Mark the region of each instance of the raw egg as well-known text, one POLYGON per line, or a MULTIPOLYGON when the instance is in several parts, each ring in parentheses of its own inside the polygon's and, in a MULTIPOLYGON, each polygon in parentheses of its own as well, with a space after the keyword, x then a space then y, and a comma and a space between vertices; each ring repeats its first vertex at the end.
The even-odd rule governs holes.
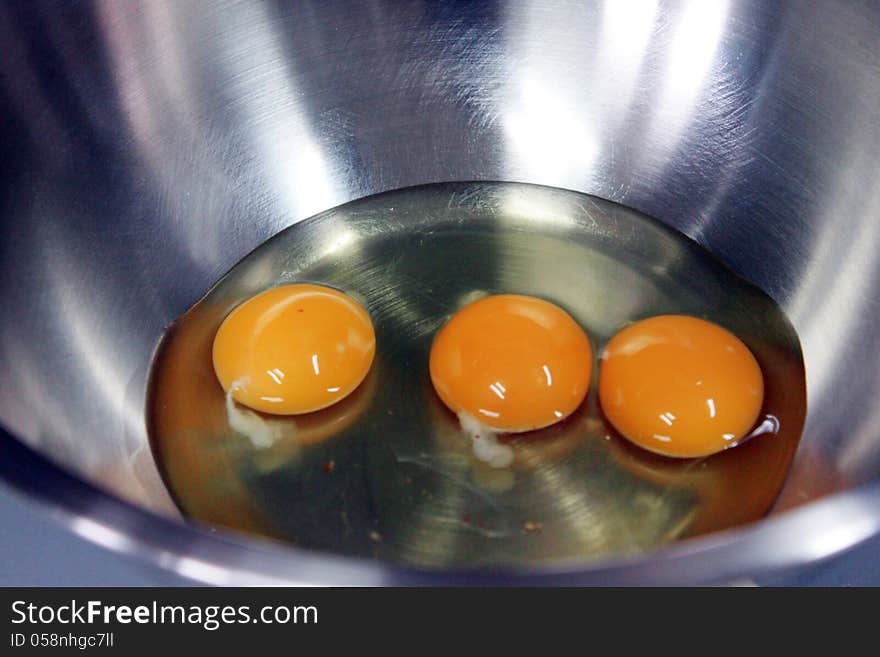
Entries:
POLYGON ((467 305, 452 317, 436 335, 430 354, 430 376, 435 389, 442 401, 466 423, 475 421, 493 430, 505 432, 522 432, 546 427, 567 417, 580 405, 588 392, 592 365, 592 351, 588 337, 572 317, 559 307, 545 300, 521 295, 506 294, 486 297, 467 305))
POLYGON ((599 374, 599 401, 605 416, 622 435, 642 448, 668 456, 688 458, 706 456, 737 444, 755 424, 762 406, 764 390, 762 372, 754 356, 742 341, 724 328, 704 320, 688 316, 666 315, 640 321, 628 326, 614 336, 604 350, 599 374))
POLYGON ((375 355, 375 333, 368 313, 350 296, 331 288, 309 284, 291 284, 267 290, 242 303, 224 319, 214 338, 212 354, 215 373, 222 386, 236 401, 261 412, 284 415, 307 413, 325 408, 341 400, 354 391, 367 375, 375 355))

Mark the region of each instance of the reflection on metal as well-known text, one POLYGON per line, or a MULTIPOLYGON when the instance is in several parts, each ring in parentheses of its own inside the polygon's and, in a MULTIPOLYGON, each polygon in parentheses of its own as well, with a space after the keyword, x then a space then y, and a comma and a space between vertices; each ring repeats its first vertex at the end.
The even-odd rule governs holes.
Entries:
MULTIPOLYGON (((785 306, 801 338, 807 363, 811 410, 802 444, 804 457, 785 487, 787 506, 848 489, 848 496, 736 533, 727 552, 715 542, 689 545, 685 556, 607 568, 595 581, 696 580, 827 555, 830 543, 810 542, 833 531, 850 543, 877 531, 880 442, 877 438, 880 368, 864 356, 878 353, 880 261, 875 256, 880 214, 880 64, 874 54, 880 11, 873 3, 806 3, 795 12, 781 3, 735 0, 724 3, 565 3, 554 0, 446 4, 352 3, 270 4, 209 0, 198 5, 158 0, 148 3, 68 3, 62 11, 39 3, 0 3, 0 87, 7 119, 0 127, 2 161, 12 163, 3 178, 0 275, 0 421, 6 430, 89 481, 170 515, 139 455, 150 455, 142 416, 147 367, 160 332, 244 254, 286 226, 338 203, 385 190, 444 180, 513 180, 544 183, 606 197, 660 218, 697 239, 785 306), (538 114, 544 110, 571 126, 581 148, 575 153, 538 114), (527 153, 517 120, 549 138, 527 153), (529 99, 523 91, 551 87, 548 97, 529 99)), ((193 549, 222 561, 233 579, 261 571, 286 580, 387 581, 385 572, 287 557, 218 542, 124 508, 112 521, 157 532, 137 542, 139 553, 193 549)), ((411 334, 436 330, 416 301, 389 289, 388 307, 405 313, 411 334)), ((87 487, 53 502, 106 513, 109 502, 87 487)), ((633 300, 606 298, 586 280, 582 287, 596 314, 633 300)), ((328 234, 308 258, 341 246, 328 234)), ((550 263, 534 276, 551 280, 565 275, 550 263)), ((41 490, 61 477, 46 464, 41 490)), ((560 220, 534 207, 535 222, 560 220)), ((383 226, 399 221, 389 210, 383 226)))

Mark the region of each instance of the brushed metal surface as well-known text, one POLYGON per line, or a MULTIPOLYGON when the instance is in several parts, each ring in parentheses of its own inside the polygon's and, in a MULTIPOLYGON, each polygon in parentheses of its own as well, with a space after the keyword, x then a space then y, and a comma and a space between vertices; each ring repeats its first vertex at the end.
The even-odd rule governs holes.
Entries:
POLYGON ((156 2, 137 4, 97 0, 63 4, 11 2, 0 4, 0 150, 0 418, 4 427, 2 474, 36 496, 67 510, 74 530, 156 560, 198 559, 202 579, 214 581, 317 580, 397 581, 401 574, 376 566, 337 561, 209 536, 141 512, 93 489, 90 482, 154 510, 173 514, 146 450, 143 404, 147 365, 163 328, 245 253, 286 226, 350 199, 415 184, 453 180, 510 180, 540 183, 592 193, 657 217, 693 237, 769 293, 786 309, 801 337, 808 374, 809 414, 801 449, 778 508, 801 507, 734 534, 691 542, 645 560, 567 572, 578 581, 699 580, 800 563, 828 555, 878 531, 880 351, 878 347, 880 208, 880 64, 877 56, 880 10, 872 3, 615 2, 359 3, 156 2), (52 462, 78 475, 68 480, 52 462))

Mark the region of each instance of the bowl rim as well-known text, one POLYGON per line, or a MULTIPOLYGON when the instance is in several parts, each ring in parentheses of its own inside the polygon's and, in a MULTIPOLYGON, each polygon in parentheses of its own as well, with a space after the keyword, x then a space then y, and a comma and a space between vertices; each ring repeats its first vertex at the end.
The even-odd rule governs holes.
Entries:
POLYGON ((327 554, 222 530, 214 530, 159 515, 105 491, 71 473, 0 427, 0 480, 49 511, 51 517, 72 533, 114 552, 145 561, 198 583, 231 586, 501 586, 690 585, 720 583, 802 567, 834 556, 880 534, 880 480, 874 480, 850 490, 838 492, 749 525, 686 540, 647 553, 583 562, 563 562, 548 566, 470 570, 423 569, 385 562, 327 554))

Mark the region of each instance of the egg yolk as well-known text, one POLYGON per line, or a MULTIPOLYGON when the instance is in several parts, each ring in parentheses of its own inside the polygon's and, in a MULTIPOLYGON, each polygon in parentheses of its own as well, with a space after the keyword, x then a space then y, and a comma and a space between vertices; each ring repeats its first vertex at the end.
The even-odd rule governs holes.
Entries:
POLYGON ((668 315, 655 317, 634 323, 615 335, 605 349, 600 367, 599 384, 599 401, 605 416, 622 435, 642 448, 668 456, 688 458, 706 456, 736 444, 754 425, 761 409, 763 398, 763 379, 759 365, 745 344, 730 332, 710 322, 693 317, 668 315))
POLYGON ((519 432, 546 427, 568 416, 580 405, 588 391, 592 365, 592 352, 589 340, 578 324, 562 309, 544 300, 526 296, 505 294, 487 297, 469 304, 452 317, 436 336, 430 354, 430 376, 437 394, 450 409, 461 416, 465 414, 487 426, 500 431, 519 432))
POLYGON ((213 361, 215 373, 225 391, 231 391, 235 400, 255 410, 273 414, 298 414, 316 411, 336 403, 354 391, 367 375, 375 354, 375 335, 369 314, 351 297, 331 288, 308 284, 293 284, 270 289, 247 300, 226 317, 217 332, 213 344, 213 361))

